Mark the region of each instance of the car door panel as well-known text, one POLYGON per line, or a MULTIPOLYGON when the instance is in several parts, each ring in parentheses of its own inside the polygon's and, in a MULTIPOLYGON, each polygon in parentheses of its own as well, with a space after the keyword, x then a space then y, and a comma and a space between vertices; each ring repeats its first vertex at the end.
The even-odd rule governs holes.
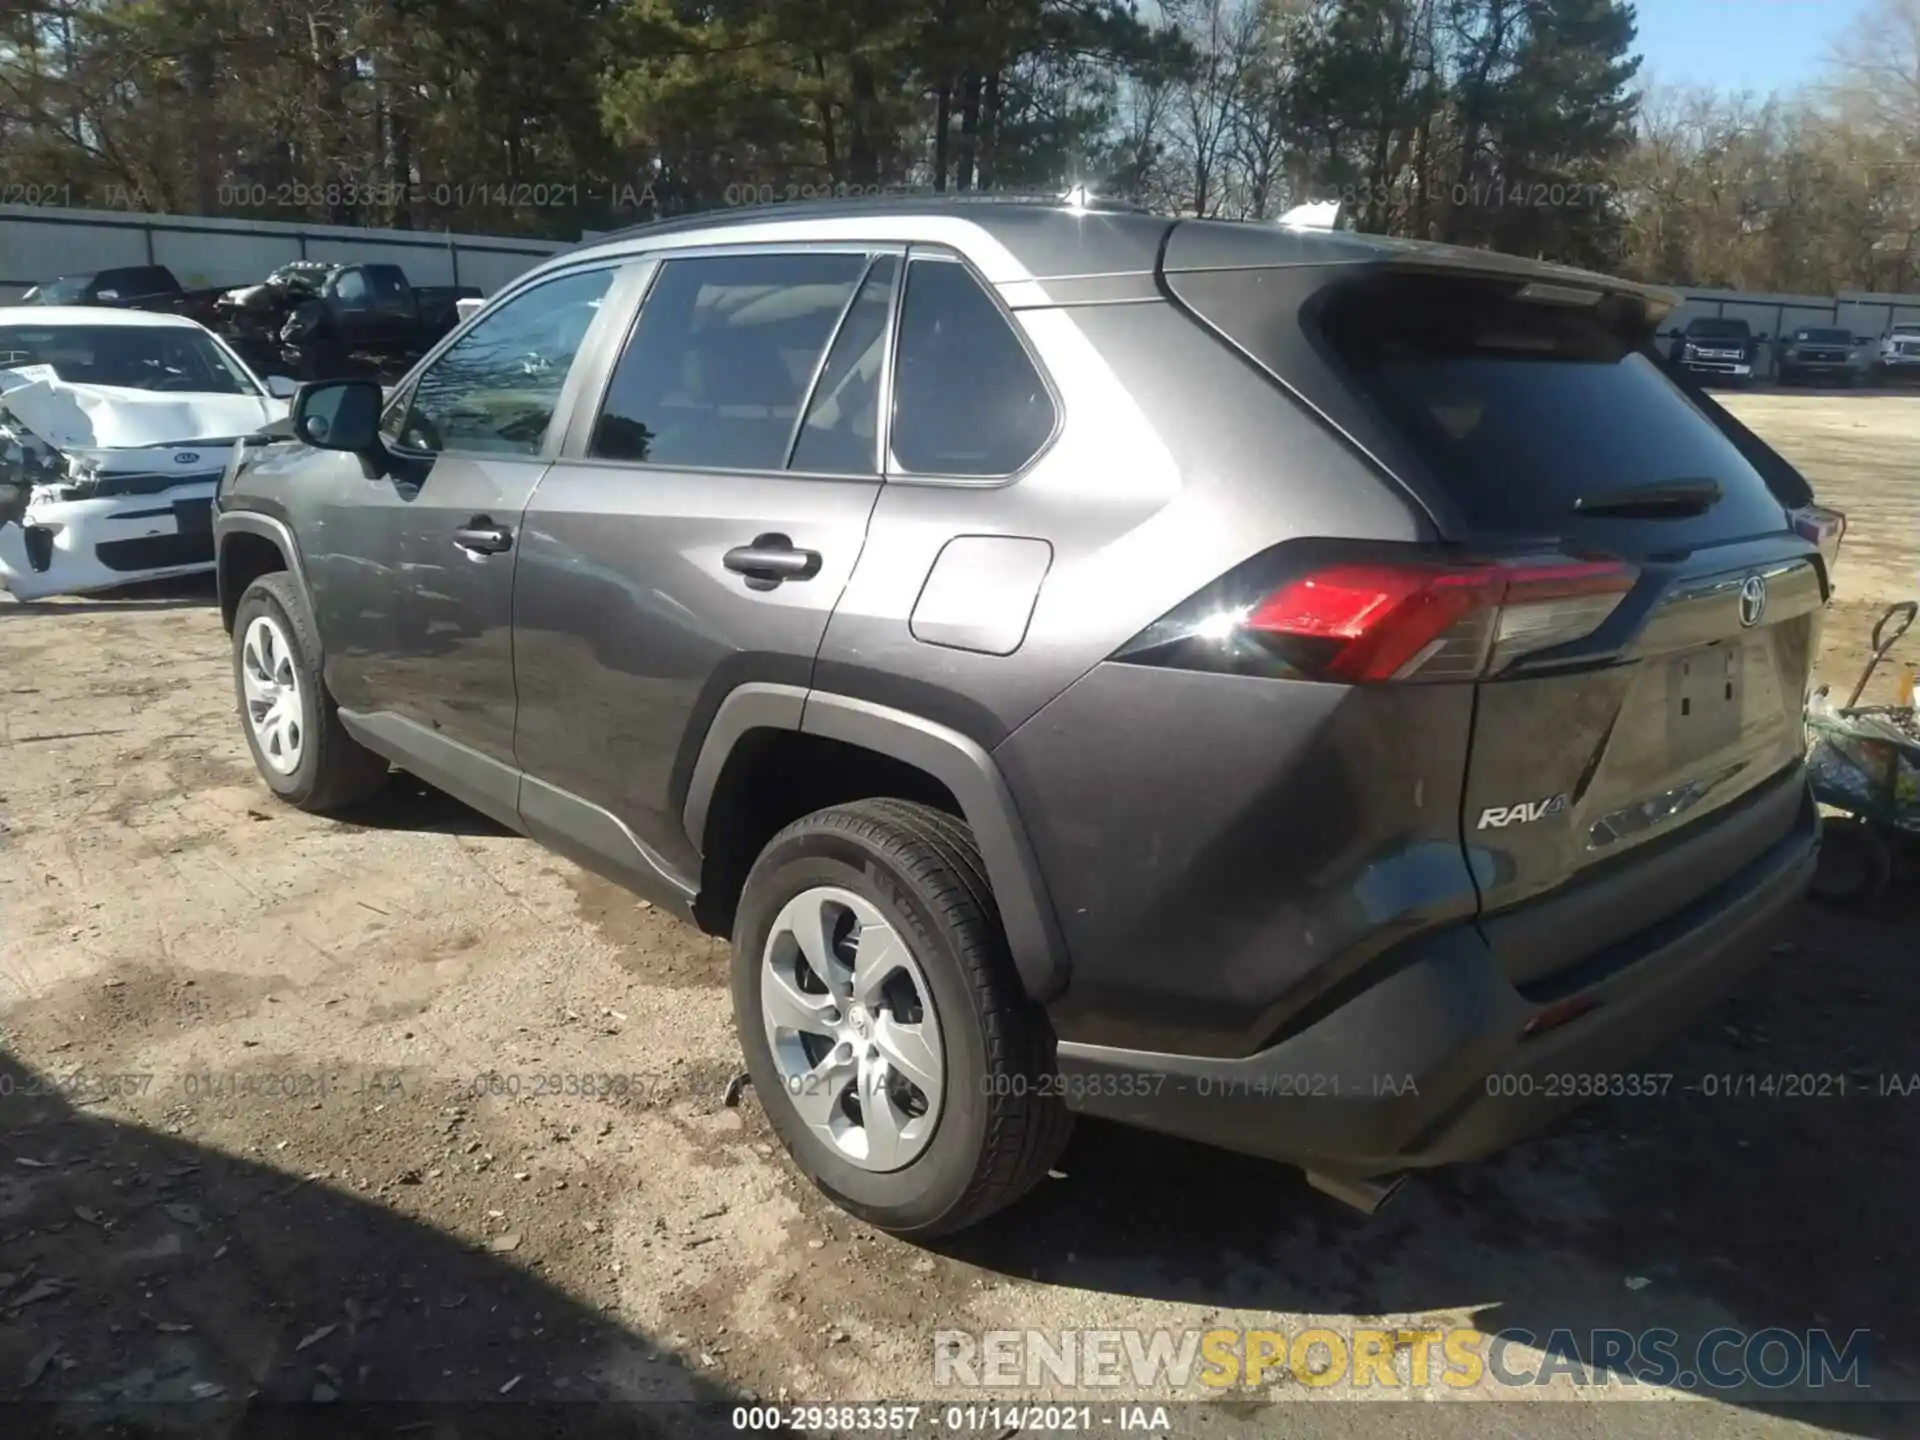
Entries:
MULTIPOLYGON (((780 470, 803 412, 824 368, 817 356, 801 354, 817 333, 831 347, 852 304, 826 314, 826 285, 865 292, 868 258, 864 250, 815 272, 801 265, 789 304, 798 313, 792 346, 778 345, 784 370, 764 376, 768 393, 751 395, 752 350, 689 349, 684 390, 656 394, 641 426, 673 463, 591 456, 596 425, 576 421, 563 452, 539 485, 526 512, 514 599, 515 672, 520 702, 515 753, 528 779, 585 800, 615 818, 655 862, 677 875, 697 875, 698 857, 682 826, 676 793, 701 724, 734 686, 756 680, 806 686, 829 619, 859 557, 880 485, 875 446, 861 474, 803 476, 780 470), (771 470, 682 463, 709 453, 729 462, 775 457, 771 470)), ((892 282, 867 302, 886 326, 892 282)), ((666 305, 672 277, 655 283, 646 307, 666 305)), ((599 417, 604 428, 621 421, 620 405, 611 398, 599 417)), ((596 448, 632 454, 631 432, 596 448)), ((648 345, 646 308, 629 344, 648 345)), ((753 328, 754 316, 742 307, 740 330, 753 328)))
POLYGON ((364 647, 353 659, 352 710, 376 711, 512 769, 516 703, 512 653, 512 599, 522 512, 550 463, 576 390, 574 358, 585 345, 618 271, 605 265, 542 281, 498 307, 494 318, 442 350, 387 408, 390 462, 350 507, 354 546, 385 583, 368 585, 348 628, 364 647))
POLYGON ((510 612, 515 552, 485 553, 465 548, 455 538, 456 530, 487 525, 514 527, 548 464, 544 458, 490 457, 443 454, 426 465, 404 464, 401 473, 372 484, 365 508, 388 538, 396 598, 388 644, 368 676, 368 687, 389 712, 511 763, 514 719, 510 612))

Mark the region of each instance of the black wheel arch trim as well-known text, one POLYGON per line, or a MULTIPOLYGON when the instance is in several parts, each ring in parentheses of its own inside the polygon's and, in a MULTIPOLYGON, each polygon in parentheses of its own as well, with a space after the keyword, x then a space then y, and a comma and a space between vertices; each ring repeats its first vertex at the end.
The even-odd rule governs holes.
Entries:
POLYGON ((1064 943, 1038 864, 1012 794, 990 753, 958 731, 903 711, 845 696, 787 685, 750 682, 731 691, 715 713, 692 771, 682 819, 695 852, 704 853, 711 802, 728 758, 747 733, 761 729, 795 731, 858 746, 919 769, 944 785, 953 795, 978 844, 1016 968, 1029 997, 1045 1003, 1065 989, 1069 968, 1064 943))
POLYGON ((214 521, 216 589, 222 613, 230 615, 241 597, 226 594, 227 578, 222 558, 227 538, 236 533, 252 534, 270 540, 281 553, 299 590, 312 603, 299 547, 291 529, 284 521, 255 511, 215 509, 214 521))

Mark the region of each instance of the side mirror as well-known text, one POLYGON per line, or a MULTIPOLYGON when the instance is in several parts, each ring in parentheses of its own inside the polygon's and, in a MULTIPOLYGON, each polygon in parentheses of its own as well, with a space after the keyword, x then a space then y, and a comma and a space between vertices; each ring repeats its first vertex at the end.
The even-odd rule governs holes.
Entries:
POLYGON ((298 393, 300 386, 299 382, 287 376, 278 374, 267 377, 265 386, 269 394, 275 398, 289 399, 298 393))
POLYGON ((103 289, 96 292, 96 299, 102 301, 110 301, 119 299, 120 295, 119 291, 115 289, 103 289))
POLYGON ((300 385, 291 407, 291 423, 296 437, 315 448, 353 453, 371 465, 384 466, 387 456, 378 428, 383 396, 379 385, 369 380, 332 380, 300 385))

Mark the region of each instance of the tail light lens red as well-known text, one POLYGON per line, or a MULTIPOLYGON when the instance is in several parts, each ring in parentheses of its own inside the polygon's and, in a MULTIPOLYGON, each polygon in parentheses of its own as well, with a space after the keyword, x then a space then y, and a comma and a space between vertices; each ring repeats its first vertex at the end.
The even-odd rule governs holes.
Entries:
POLYGON ((1150 628, 1115 658, 1196 668, 1289 673, 1304 678, 1343 682, 1473 680, 1498 673, 1519 658, 1587 637, 1600 627, 1633 587, 1638 570, 1619 562, 1552 559, 1461 564, 1392 561, 1336 562, 1293 574, 1248 603, 1211 591, 1150 628))

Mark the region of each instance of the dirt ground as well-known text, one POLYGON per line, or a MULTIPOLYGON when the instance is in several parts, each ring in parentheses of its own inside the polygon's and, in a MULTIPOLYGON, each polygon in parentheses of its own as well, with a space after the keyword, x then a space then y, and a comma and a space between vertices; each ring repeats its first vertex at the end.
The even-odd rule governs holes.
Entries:
MULTIPOLYGON (((1870 1331, 1875 1398, 1920 1398, 1920 1340, 1911 1323, 1920 1238, 1909 1217, 1920 1186, 1920 909, 1910 877, 1871 913, 1803 910, 1752 979, 1647 1064, 1676 1078, 1666 1097, 1606 1101, 1493 1163, 1421 1179, 1371 1222, 1314 1194, 1288 1169, 1089 1124, 1038 1196, 992 1225, 936 1249, 902 1244, 844 1218, 795 1178, 752 1099, 728 1109, 721 1090, 736 1065, 721 947, 405 778, 353 822, 313 819, 276 804, 255 778, 234 712, 227 647, 209 586, 100 599, 0 606, 0 1396, 61 1402, 35 1421, 217 1433, 250 1400, 502 1402, 466 1410, 464 1433, 523 1433, 534 1406, 581 1400, 1011 1400, 933 1388, 936 1329, 1353 1325, 1588 1331, 1599 1326, 1870 1331), (1768 1094, 1756 1083, 1783 1074, 1832 1077, 1816 1098, 1768 1094), (1707 1098, 1701 1079, 1755 1076, 1753 1093, 1707 1098)), ((1730 402, 1852 517, 1821 675, 1850 688, 1878 610, 1920 589, 1920 398, 1754 394, 1730 402)), ((1687 1434, 1912 1434, 1920 1412, 1858 1402, 1785 1419, 1745 1394, 1690 1407, 1687 1434)), ((1256 1402, 1341 1398, 1287 1379, 1226 1409, 1178 1412, 1171 1433, 1275 1433, 1256 1402)), ((1636 1407, 1575 1405, 1531 1411, 1528 1435, 1637 1434, 1636 1407)), ((637 1405, 619 1412, 629 1430, 728 1429, 727 1415, 637 1405)), ((1488 1433, 1470 1406, 1424 1406, 1399 1434, 1488 1433)), ((1321 1406, 1310 1433, 1359 1433, 1366 1405, 1321 1406)), ((614 1411, 572 1406, 567 1432, 614 1411)))

